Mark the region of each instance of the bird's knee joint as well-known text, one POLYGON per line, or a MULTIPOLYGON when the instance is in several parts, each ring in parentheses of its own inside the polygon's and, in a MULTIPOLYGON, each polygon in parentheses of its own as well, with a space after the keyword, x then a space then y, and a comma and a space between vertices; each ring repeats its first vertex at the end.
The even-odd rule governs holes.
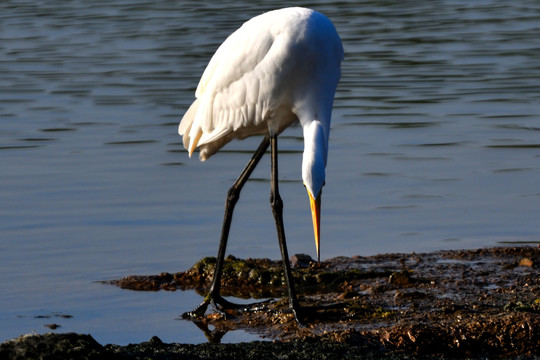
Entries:
POLYGON ((227 202, 230 203, 235 203, 238 201, 240 192, 239 192, 237 188, 233 186, 228 190, 227 197, 227 202))
POLYGON ((270 203, 273 209, 278 210, 284 209, 283 208, 283 203, 282 199, 279 194, 277 194, 271 193, 270 198, 270 203))

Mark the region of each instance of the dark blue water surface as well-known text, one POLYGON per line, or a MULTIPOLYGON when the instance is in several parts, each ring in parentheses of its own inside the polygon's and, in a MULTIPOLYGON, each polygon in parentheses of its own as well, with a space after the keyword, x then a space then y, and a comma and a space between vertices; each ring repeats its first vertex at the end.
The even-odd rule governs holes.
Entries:
MULTIPOLYGON (((43 325, 54 323, 61 325, 56 331, 91 333, 100 343, 126 343, 144 341, 155 335, 168 342, 203 342, 207 340, 192 323, 178 320, 178 315, 193 308, 202 298, 191 292, 136 293, 97 283, 131 274, 148 274, 185 270, 201 257, 216 255, 225 194, 259 142, 257 138, 232 143, 205 164, 187 157, 176 131, 179 120, 192 101, 199 76, 217 46, 245 20, 264 11, 283 6, 285 2, 97 1, 5 1, 0 2, 0 341, 26 333, 51 331, 43 325)), ((305 3, 331 17, 342 37, 346 53, 342 79, 336 95, 322 216, 322 257, 496 246, 518 242, 537 244, 540 236, 540 5, 537 1, 433 1, 322 1, 305 3)), ((241 257, 280 258, 269 205, 269 161, 264 159, 243 192, 232 228, 229 252, 241 257)), ((289 252, 315 254, 308 200, 300 179, 302 140, 300 128, 289 129, 282 136, 280 166, 289 252)), ((229 342, 254 339, 256 335, 236 331, 222 338, 229 342)))

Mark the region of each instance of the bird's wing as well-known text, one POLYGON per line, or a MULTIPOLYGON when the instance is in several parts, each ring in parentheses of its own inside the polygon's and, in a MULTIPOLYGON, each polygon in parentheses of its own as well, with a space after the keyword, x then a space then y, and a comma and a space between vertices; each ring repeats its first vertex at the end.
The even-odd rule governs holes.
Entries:
POLYGON ((244 127, 244 136, 248 136, 245 129, 252 127, 259 129, 261 124, 265 119, 271 105, 269 99, 273 98, 270 93, 276 91, 275 81, 284 56, 283 43, 288 37, 284 35, 283 29, 279 29, 272 24, 267 17, 265 22, 257 21, 250 20, 226 39, 213 56, 203 74, 196 90, 197 99, 188 111, 182 120, 179 127, 179 133, 184 136, 184 142, 190 153, 198 146, 211 143, 236 131, 241 136, 244 127))

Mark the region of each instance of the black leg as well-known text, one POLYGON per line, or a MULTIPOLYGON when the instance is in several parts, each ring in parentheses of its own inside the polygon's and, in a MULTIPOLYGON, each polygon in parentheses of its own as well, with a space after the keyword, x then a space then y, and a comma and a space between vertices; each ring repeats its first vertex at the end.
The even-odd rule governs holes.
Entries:
POLYGON ((289 300, 289 307, 293 312, 298 323, 302 325, 303 323, 303 319, 301 313, 301 308, 298 302, 291 270, 286 243, 285 233, 283 219, 283 202, 280 196, 278 182, 279 182, 278 173, 278 159, 277 136, 272 136, 270 140, 271 142, 271 190, 270 201, 275 221, 282 258, 288 290, 289 300))
POLYGON ((225 205, 225 211, 223 224, 214 277, 209 293, 201 304, 193 311, 182 315, 185 317, 193 317, 202 316, 210 303, 218 311, 222 311, 222 308, 233 308, 238 306, 227 301, 220 296, 221 278, 230 227, 232 219, 234 208, 239 198, 240 193, 244 185, 269 146, 270 140, 267 135, 261 143, 251 159, 246 166, 238 178, 228 192, 225 205))

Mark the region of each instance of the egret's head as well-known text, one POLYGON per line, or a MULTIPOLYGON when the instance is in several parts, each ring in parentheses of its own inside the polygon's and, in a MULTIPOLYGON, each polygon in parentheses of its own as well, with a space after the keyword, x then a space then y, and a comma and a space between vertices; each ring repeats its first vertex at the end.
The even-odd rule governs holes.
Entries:
POLYGON ((324 126, 318 121, 314 121, 304 126, 304 148, 302 168, 302 176, 304 184, 307 190, 310 201, 317 254, 318 261, 320 261, 320 212, 321 194, 325 179, 325 172, 327 153, 327 140, 328 136, 325 132, 324 126))

